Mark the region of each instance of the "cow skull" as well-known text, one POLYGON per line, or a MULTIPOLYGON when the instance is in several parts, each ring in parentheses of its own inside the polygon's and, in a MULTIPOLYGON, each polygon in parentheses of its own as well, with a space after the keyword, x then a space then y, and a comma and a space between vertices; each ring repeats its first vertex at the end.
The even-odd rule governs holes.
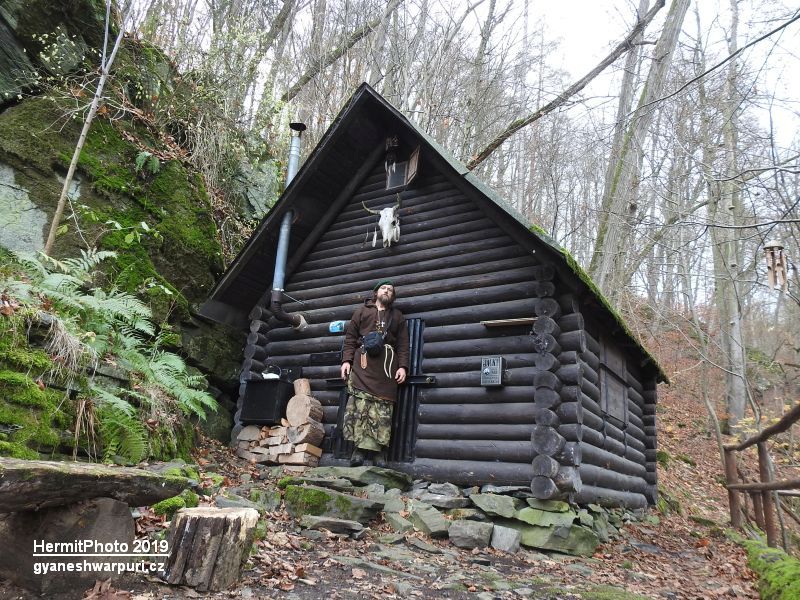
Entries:
MULTIPOLYGON (((381 232, 382 238, 382 246, 385 248, 391 246, 392 242, 398 243, 400 236, 400 225, 398 212, 400 207, 400 200, 398 195, 396 204, 390 207, 383 208, 379 211, 369 209, 362 200, 362 205, 367 212, 371 214, 379 215, 378 226, 381 232)), ((377 242, 377 237, 374 233, 373 238, 372 246, 375 247, 377 242)))

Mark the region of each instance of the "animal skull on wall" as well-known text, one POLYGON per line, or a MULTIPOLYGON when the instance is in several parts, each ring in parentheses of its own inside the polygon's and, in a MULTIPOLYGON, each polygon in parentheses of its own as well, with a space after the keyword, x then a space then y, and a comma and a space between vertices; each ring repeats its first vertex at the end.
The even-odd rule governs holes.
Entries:
MULTIPOLYGON (((399 216, 400 200, 398 195, 396 204, 390 207, 383 208, 379 211, 369 209, 362 200, 362 205, 367 212, 371 214, 379 215, 378 226, 381 232, 382 240, 382 244, 383 248, 390 247, 393 242, 396 243, 400 240, 400 225, 399 216)), ((374 233, 373 238, 372 246, 375 247, 377 243, 377 237, 374 233)))

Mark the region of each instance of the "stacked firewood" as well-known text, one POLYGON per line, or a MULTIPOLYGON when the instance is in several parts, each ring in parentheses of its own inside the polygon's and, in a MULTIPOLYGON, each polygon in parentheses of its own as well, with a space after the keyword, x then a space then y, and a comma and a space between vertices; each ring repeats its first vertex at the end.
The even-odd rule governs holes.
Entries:
POLYGON ((279 464, 289 467, 317 466, 322 452, 320 446, 325 433, 321 423, 323 412, 320 402, 310 394, 310 383, 308 379, 299 379, 294 382, 295 395, 289 400, 285 417, 279 426, 265 426, 261 428, 254 426, 245 427, 239 434, 237 454, 242 458, 258 463, 279 464))

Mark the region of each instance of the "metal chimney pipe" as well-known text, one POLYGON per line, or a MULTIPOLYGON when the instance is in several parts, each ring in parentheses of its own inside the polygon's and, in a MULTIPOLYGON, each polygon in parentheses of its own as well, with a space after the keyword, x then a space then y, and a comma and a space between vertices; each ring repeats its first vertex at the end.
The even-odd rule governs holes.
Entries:
MULTIPOLYGON (((272 285, 270 309, 274 316, 281 321, 291 324, 294 329, 301 331, 307 327, 307 323, 301 313, 289 314, 284 311, 281 305, 284 288, 286 264, 288 256, 288 248, 292 222, 294 218, 294 210, 288 210, 284 215, 281 223, 276 254, 276 260, 272 285)), ((299 169, 299 165, 302 133, 306 128, 305 124, 297 122, 289 124, 292 131, 286 179, 286 188, 290 184, 299 169)))

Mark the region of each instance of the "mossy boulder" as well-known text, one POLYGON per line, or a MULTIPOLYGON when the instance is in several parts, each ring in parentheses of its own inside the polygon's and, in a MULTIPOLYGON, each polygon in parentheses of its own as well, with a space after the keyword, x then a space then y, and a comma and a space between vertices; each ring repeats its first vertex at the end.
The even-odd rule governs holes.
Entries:
POLYGON ((749 540, 743 542, 748 554, 748 566, 756 572, 759 578, 758 587, 760 595, 763 600, 787 600, 800 598, 800 560, 788 555, 781 549, 767 547, 761 540, 749 540))
POLYGON ((178 495, 161 501, 152 506, 153 510, 156 515, 165 515, 167 519, 171 519, 177 511, 183 508, 193 508, 199 506, 199 496, 192 491, 187 489, 178 495))
POLYGON ((590 529, 579 525, 544 527, 525 524, 519 521, 502 519, 494 522, 515 529, 521 533, 521 544, 528 547, 559 552, 566 554, 582 556, 591 556, 599 544, 599 539, 596 533, 590 529))
POLYGON ((390 469, 372 466, 348 467, 328 466, 330 467, 319 467, 312 469, 307 472, 308 477, 339 478, 347 479, 357 485, 365 486, 371 484, 378 484, 383 485, 385 489, 399 489, 403 491, 410 489, 413 481, 408 474, 390 469))
POLYGON ((361 498, 338 492, 331 489, 314 486, 305 486, 287 485, 285 490, 284 501, 287 512, 296 518, 300 518, 304 515, 325 516, 356 521, 365 524, 374 519, 383 507, 383 503, 374 500, 361 498))

